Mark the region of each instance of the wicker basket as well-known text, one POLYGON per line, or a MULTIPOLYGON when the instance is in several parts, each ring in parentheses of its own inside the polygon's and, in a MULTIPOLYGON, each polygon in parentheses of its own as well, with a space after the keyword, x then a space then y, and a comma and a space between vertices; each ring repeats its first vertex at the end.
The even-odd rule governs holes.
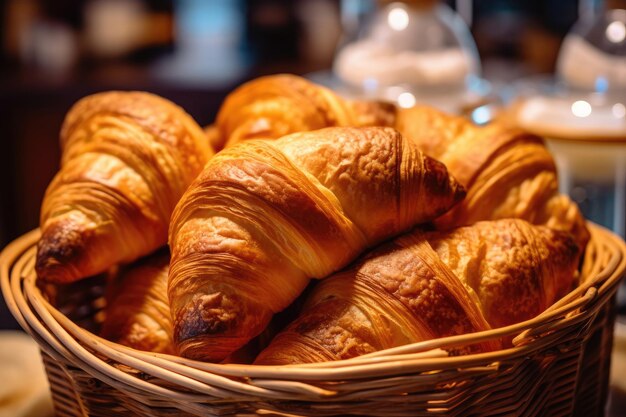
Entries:
POLYGON ((154 416, 195 415, 283 415, 467 416, 603 415, 606 400, 614 314, 614 295, 626 267, 626 246, 619 238, 595 225, 590 225, 592 237, 582 268, 579 287, 535 319, 501 329, 419 343, 379 352, 349 360, 309 365, 274 367, 201 363, 177 357, 140 352, 99 338, 89 331, 96 329, 101 319, 103 279, 94 278, 72 285, 71 293, 48 296, 37 286, 33 267, 38 231, 33 231, 10 244, 0 256, 2 291, 10 309, 20 323, 40 344, 57 414, 61 416, 101 416, 124 415, 154 416), (514 348, 488 353, 449 357, 444 349, 507 336, 514 337, 514 348))

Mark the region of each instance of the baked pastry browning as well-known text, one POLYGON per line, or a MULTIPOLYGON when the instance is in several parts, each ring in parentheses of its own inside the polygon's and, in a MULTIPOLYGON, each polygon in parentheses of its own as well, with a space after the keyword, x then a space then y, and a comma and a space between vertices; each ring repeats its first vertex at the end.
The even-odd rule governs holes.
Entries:
POLYGON ((170 230, 171 261, 169 295, 174 323, 174 339, 182 356, 204 360, 219 361, 261 332, 274 314, 288 306, 306 286, 310 278, 322 278, 344 266, 365 249, 418 223, 429 221, 446 211, 464 196, 464 192, 448 174, 443 164, 427 157, 391 128, 329 128, 317 131, 290 135, 277 140, 249 140, 224 150, 213 157, 182 198, 173 215, 170 230))
POLYGON ((261 138, 266 139, 275 139, 291 133, 315 130, 330 127, 347 127, 392 126, 395 115, 395 106, 377 102, 350 102, 343 99, 334 92, 300 77, 289 75, 273 75, 256 79, 241 86, 228 95, 220 109, 216 119, 216 125, 220 134, 212 138, 216 150, 247 139, 261 138))
POLYGON ((389 103, 345 100, 331 91, 299 77, 288 75, 277 75, 259 78, 243 85, 228 96, 218 114, 215 129, 210 131, 212 141, 217 149, 250 138, 277 138, 293 132, 314 130, 332 126, 386 126, 396 128, 428 155, 443 162, 451 172, 468 191, 467 199, 437 223, 440 228, 449 228, 491 219, 518 218, 573 233, 583 248, 590 237, 577 206, 567 196, 559 194, 556 168, 553 159, 540 137, 495 122, 485 127, 477 127, 462 117, 452 116, 426 106, 418 106, 408 109, 401 109, 389 103))
POLYGON ((171 354, 175 353, 171 339, 172 329, 170 310, 167 295, 167 289, 170 254, 165 248, 131 265, 123 267, 107 288, 107 299, 106 314, 101 331, 101 336, 109 340, 140 350, 171 354))
MULTIPOLYGON (((445 232, 422 232, 417 230, 380 247, 351 268, 334 275, 318 284, 306 302, 303 313, 281 333, 272 342, 257 358, 256 364, 277 365, 346 359, 371 352, 430 339, 479 331, 509 325, 529 319, 539 314, 570 290, 581 252, 570 234, 516 219, 487 221, 445 232)), ((499 349, 501 343, 485 342, 469 348, 476 352, 499 349)))
POLYGON ((39 278, 58 283, 69 282, 105 271, 111 266, 121 262, 129 262, 164 245, 167 240, 167 230, 171 213, 186 188, 200 171, 212 153, 202 129, 181 108, 166 100, 151 94, 139 92, 108 92, 87 97, 75 104, 66 117, 61 132, 62 161, 60 170, 47 189, 41 209, 41 224, 42 236, 38 245, 36 268, 39 278))
POLYGON ((437 222, 438 227, 446 229, 457 226, 469 225, 482 220, 510 218, 520 218, 535 224, 542 224, 558 230, 564 230, 572 233, 580 246, 584 248, 589 238, 584 219, 575 203, 565 195, 559 193, 556 167, 553 158, 540 137, 496 122, 484 127, 477 127, 464 118, 449 115, 425 106, 418 106, 410 109, 399 109, 396 120, 396 128, 411 140, 427 154, 443 162, 449 170, 467 190, 467 198, 437 222))

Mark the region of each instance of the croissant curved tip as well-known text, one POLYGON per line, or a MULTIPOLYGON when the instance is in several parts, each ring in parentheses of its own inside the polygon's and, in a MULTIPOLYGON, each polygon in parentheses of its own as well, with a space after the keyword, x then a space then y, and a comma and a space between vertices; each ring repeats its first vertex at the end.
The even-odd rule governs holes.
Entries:
POLYGON ((196 294, 183 305, 174 316, 174 339, 181 356, 192 359, 215 362, 219 362, 244 345, 251 339, 260 333, 271 318, 271 312, 258 304, 254 306, 248 305, 253 302, 233 294, 227 294, 220 292, 209 294, 196 294))
POLYGON ((452 192, 452 195, 456 198, 463 198, 465 195, 465 189, 461 183, 452 175, 444 163, 434 158, 425 155, 424 160, 424 168, 428 175, 426 184, 432 193, 437 193, 441 195, 446 195, 452 192))
POLYGON ((63 262, 58 260, 58 258, 53 254, 46 254, 41 256, 38 255, 35 268, 38 277, 43 280, 48 282, 61 284, 64 283, 69 283, 75 281, 76 279, 73 274, 69 273, 63 262))
POLYGON ((74 222, 56 222, 48 227, 44 228, 42 236, 38 243, 35 269, 38 277, 46 281, 56 283, 67 283, 75 281, 82 277, 79 272, 78 264, 81 263, 84 256, 84 243, 88 238, 89 232, 84 229, 74 222))
POLYGON ((465 198, 467 194, 467 193, 466 189, 451 176, 450 179, 450 187, 453 191, 453 200, 455 204, 459 202, 465 198))

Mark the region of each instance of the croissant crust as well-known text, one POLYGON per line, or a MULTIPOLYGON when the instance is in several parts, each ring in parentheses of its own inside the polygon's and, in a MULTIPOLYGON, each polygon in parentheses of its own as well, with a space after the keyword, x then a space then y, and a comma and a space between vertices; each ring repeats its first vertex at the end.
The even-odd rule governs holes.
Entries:
POLYGON ((395 119, 395 106, 381 102, 347 101, 330 90, 297 76, 282 74, 258 78, 242 85, 227 96, 217 115, 215 125, 218 132, 212 132, 212 142, 217 150, 248 139, 275 139, 291 133, 308 131, 331 127, 355 127, 392 126, 395 119))
POLYGON ((350 262, 363 250, 418 223, 428 221, 442 214, 463 197, 464 192, 448 174, 443 164, 426 157, 391 128, 329 128, 317 131, 293 134, 277 140, 249 140, 225 149, 213 158, 183 196, 172 217, 170 236, 172 255, 169 286, 169 295, 175 327, 174 337, 182 356, 218 361, 264 330, 272 315, 288 306, 306 286, 310 278, 323 278, 350 262))
POLYGON ((518 218, 572 233, 580 247, 584 248, 590 237, 584 219, 576 204, 558 191, 557 171, 554 160, 540 137, 495 121, 485 127, 477 127, 464 118, 449 115, 425 106, 418 106, 408 109, 399 109, 395 121, 395 127, 427 154, 443 162, 449 170, 467 190, 467 198, 436 222, 439 229, 449 229, 456 226, 469 225, 482 220, 513 218, 518 218))
POLYGON ((151 252, 166 243, 170 215, 186 188, 200 171, 212 152, 201 129, 183 110, 166 100, 148 93, 136 92, 108 92, 86 97, 73 106, 66 117, 61 132, 62 159, 61 168, 46 191, 41 210, 41 224, 42 236, 38 245, 36 268, 39 278, 55 282, 69 282, 105 271, 118 262, 129 262, 151 252))
MULTIPOLYGON (((448 231, 424 232, 417 230, 378 248, 352 267, 328 278, 317 285, 308 298, 301 316, 280 333, 256 360, 256 364, 275 365, 345 359, 401 345, 442 337, 469 333, 514 324, 536 316, 565 294, 571 287, 581 251, 569 233, 557 231, 543 226, 534 226, 518 218, 494 221, 486 221, 448 231)), ((466 347, 468 352, 490 351, 506 345, 509 341, 489 341, 466 347)))
POLYGON ((136 349, 153 352, 172 354, 176 353, 172 341, 172 328, 170 311, 167 295, 167 280, 169 268, 169 253, 165 248, 156 253, 133 264, 122 268, 108 285, 106 315, 101 331, 101 336, 107 339, 136 349))

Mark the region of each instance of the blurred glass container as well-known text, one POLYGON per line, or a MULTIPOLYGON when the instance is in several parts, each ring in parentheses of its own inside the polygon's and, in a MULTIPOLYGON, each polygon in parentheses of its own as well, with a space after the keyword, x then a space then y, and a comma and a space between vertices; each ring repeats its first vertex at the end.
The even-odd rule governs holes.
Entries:
POLYGON ((626 91, 626 10, 615 9, 599 14, 595 19, 583 19, 576 24, 564 40, 557 64, 557 72, 560 78, 572 88, 603 93, 619 90, 626 91))
POLYGON ((169 82, 196 87, 201 86, 222 86, 234 83, 244 77, 248 67, 248 62, 242 50, 242 43, 245 26, 245 11, 242 0, 223 1, 219 0, 175 0, 174 5, 175 18, 174 25, 175 51, 174 55, 166 57, 155 65, 154 70, 156 76, 169 82))
POLYGON ((380 6, 364 20, 355 37, 340 47, 334 61, 334 72, 340 83, 340 89, 346 95, 394 102, 403 107, 411 107, 418 102, 430 104, 445 110, 457 112, 471 96, 484 94, 485 82, 480 79, 480 61, 474 41, 468 28, 461 17, 443 3, 431 0, 414 0, 401 2, 379 2, 380 6))
POLYGON ((623 237, 626 237, 626 10, 609 10, 591 19, 584 19, 576 24, 563 43, 558 62, 557 78, 550 80, 527 80, 516 85, 517 102, 512 108, 515 122, 521 127, 545 137, 555 157, 559 171, 560 190, 568 194, 576 201, 587 218, 612 229, 623 237))

